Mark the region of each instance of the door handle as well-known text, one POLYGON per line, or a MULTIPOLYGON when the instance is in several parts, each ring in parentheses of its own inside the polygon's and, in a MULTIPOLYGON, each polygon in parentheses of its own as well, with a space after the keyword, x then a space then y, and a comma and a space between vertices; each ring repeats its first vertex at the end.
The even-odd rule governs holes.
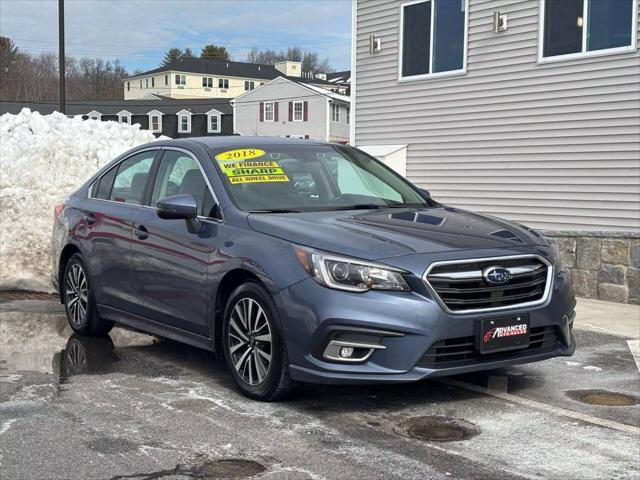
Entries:
POLYGON ((96 223, 96 218, 94 214, 92 213, 85 213, 83 216, 83 218, 86 224, 90 226, 96 223))
POLYGON ((147 239, 150 236, 146 227, 142 225, 138 225, 138 226, 134 228, 134 234, 138 239, 143 240, 147 239))

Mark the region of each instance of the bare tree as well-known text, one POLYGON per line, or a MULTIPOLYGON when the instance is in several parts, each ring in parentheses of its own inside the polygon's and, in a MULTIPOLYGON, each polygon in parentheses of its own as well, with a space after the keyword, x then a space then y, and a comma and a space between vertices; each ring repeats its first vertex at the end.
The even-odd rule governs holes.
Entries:
MULTIPOLYGON (((54 101, 58 98, 58 86, 59 80, 57 55, 53 53, 44 53, 33 55, 22 52, 8 39, 0 39, 0 99, 6 100, 31 102, 54 101)), ((122 99, 123 89, 123 81, 128 75, 118 60, 110 61, 99 58, 86 58, 76 59, 69 56, 66 60, 66 69, 67 95, 69 100, 99 100, 122 99)))
POLYGON ((334 71, 328 58, 320 61, 318 53, 311 51, 305 52, 299 47, 291 47, 284 51, 278 52, 270 49, 260 50, 254 48, 247 53, 246 62, 260 64, 273 65, 278 62, 286 60, 302 62, 302 71, 313 73, 326 73, 334 71))

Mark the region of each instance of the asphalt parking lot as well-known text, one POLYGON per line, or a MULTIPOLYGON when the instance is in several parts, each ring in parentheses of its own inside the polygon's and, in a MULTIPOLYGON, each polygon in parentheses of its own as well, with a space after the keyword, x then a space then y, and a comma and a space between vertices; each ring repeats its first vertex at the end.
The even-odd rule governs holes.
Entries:
POLYGON ((303 386, 286 402, 268 404, 251 401, 237 393, 222 362, 202 350, 115 328, 108 339, 85 339, 72 335, 59 306, 53 300, 7 301, 0 306, 0 471, 5 479, 188 479, 192 478, 357 479, 495 478, 504 479, 636 479, 640 477, 640 375, 632 351, 634 341, 605 329, 577 330, 578 350, 573 357, 441 380, 408 385, 352 387, 303 386))

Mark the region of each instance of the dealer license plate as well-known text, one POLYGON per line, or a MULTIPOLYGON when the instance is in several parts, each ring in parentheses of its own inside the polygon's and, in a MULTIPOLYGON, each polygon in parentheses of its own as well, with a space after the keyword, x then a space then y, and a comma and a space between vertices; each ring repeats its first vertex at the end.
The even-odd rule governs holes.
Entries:
POLYGON ((480 328, 477 340, 478 344, 478 348, 481 353, 491 353, 503 351, 527 348, 529 346, 530 336, 529 319, 527 315, 519 315, 510 317, 483 319, 480 322, 480 328))

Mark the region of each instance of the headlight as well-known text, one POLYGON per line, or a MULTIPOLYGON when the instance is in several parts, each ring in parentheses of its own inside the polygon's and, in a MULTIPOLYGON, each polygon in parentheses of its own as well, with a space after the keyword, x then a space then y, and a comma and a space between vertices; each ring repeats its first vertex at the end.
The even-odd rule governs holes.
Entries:
POLYGON ((409 287, 402 275, 403 271, 398 269, 356 259, 317 252, 306 248, 294 247, 296 257, 302 266, 312 278, 322 285, 331 288, 353 292, 364 292, 372 289, 379 290, 408 291, 409 287))
POLYGON ((551 245, 552 251, 552 260, 554 275, 557 275, 567 269, 563 266, 558 246, 555 241, 550 241, 547 239, 551 245))

